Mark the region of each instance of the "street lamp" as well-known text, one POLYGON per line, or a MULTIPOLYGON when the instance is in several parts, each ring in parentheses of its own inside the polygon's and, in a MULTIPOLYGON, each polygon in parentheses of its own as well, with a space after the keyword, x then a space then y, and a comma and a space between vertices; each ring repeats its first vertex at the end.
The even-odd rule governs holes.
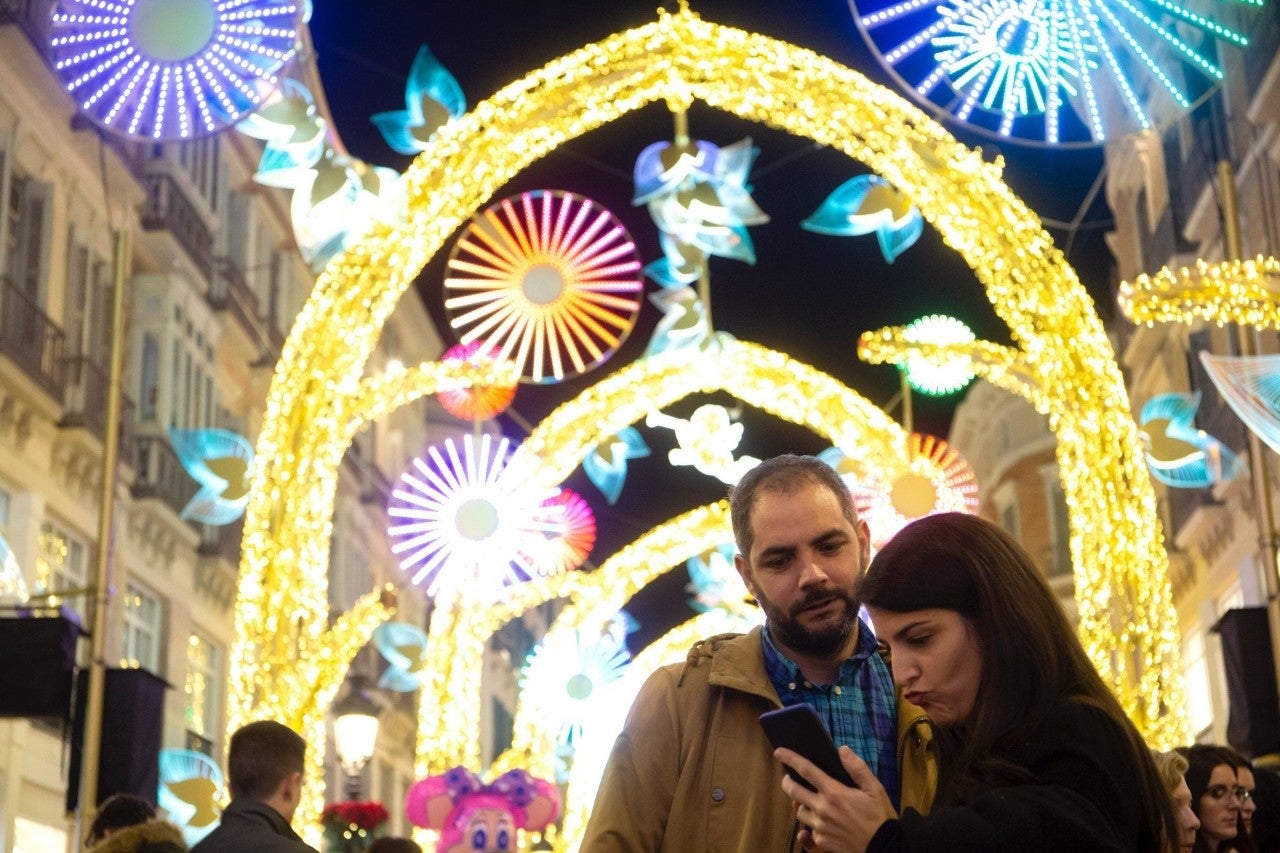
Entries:
POLYGON ((380 707, 371 699, 365 688, 366 680, 363 675, 354 674, 350 677, 347 695, 333 705, 335 747, 341 767, 348 778, 347 799, 356 800, 360 793, 360 775, 374 752, 378 732, 380 707))

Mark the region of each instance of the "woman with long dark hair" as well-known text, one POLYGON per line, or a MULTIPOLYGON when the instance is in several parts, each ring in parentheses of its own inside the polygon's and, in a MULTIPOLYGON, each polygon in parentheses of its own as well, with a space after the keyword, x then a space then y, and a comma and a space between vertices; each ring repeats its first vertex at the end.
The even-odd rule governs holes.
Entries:
POLYGON ((935 725, 940 777, 937 800, 927 817, 908 809, 899 817, 875 779, 851 750, 841 749, 841 758, 857 787, 842 785, 793 752, 779 749, 778 758, 817 786, 814 792, 785 777, 781 785, 797 805, 805 849, 829 851, 964 851, 968 850, 1111 851, 1162 853, 1178 835, 1177 823, 1148 748, 1094 668, 1056 598, 1023 548, 998 526, 974 516, 949 512, 920 519, 905 527, 873 559, 860 590, 880 640, 890 647, 894 677, 908 700, 923 708, 935 725))
POLYGON ((1248 831, 1245 812, 1253 794, 1253 785, 1241 784, 1240 771, 1247 770, 1249 780, 1253 778, 1251 765, 1236 751, 1228 747, 1210 744, 1198 744, 1176 750, 1188 760, 1188 768, 1185 775, 1192 798, 1191 805, 1201 823, 1197 832, 1194 853, 1254 853, 1255 847, 1248 831))

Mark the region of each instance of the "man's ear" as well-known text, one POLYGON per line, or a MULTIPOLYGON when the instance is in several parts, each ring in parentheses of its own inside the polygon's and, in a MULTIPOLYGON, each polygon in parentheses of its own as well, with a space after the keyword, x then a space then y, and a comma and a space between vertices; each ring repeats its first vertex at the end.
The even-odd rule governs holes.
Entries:
POLYGON ((749 593, 752 597, 758 599, 753 577, 749 564, 744 556, 740 553, 735 553, 734 558, 734 565, 749 593))
POLYGON ((287 802, 295 804, 299 803, 301 798, 303 778, 303 773, 300 771, 296 771, 287 775, 282 781, 279 796, 287 802))

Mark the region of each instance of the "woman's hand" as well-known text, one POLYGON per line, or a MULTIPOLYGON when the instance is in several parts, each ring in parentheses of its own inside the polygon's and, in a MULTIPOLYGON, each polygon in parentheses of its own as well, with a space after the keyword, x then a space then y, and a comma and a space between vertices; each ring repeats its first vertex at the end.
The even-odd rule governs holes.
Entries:
POLYGON ((898 817, 887 794, 868 766, 848 746, 841 746, 839 750, 841 761, 856 785, 852 788, 832 778, 799 754, 784 748, 775 749, 775 757, 811 782, 817 790, 811 791, 785 774, 782 780, 782 788, 796 806, 798 820, 804 828, 799 836, 802 849, 843 853, 860 853, 865 850, 871 838, 884 822, 898 817))

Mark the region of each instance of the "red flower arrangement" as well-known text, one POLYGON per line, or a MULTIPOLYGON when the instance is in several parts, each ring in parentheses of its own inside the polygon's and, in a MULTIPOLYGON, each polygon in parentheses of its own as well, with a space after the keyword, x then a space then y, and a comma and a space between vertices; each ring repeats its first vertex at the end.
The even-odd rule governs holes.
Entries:
POLYGON ((376 836, 382 834, 380 829, 390 816, 381 803, 374 801, 342 801, 328 805, 322 812, 320 817, 324 830, 324 853, 361 853, 366 850, 376 836))
POLYGON ((330 804, 321 812, 321 822, 327 826, 334 825, 343 829, 353 826, 368 831, 374 830, 389 818, 389 813, 381 803, 374 801, 342 801, 330 804))

